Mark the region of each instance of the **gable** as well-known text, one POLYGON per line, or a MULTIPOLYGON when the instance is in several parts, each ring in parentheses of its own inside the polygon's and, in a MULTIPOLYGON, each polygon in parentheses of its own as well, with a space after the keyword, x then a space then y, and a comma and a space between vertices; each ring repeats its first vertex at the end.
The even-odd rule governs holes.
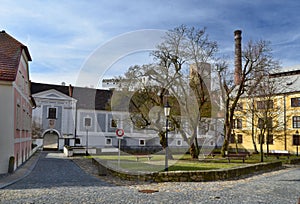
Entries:
POLYGON ((31 95, 35 98, 45 99, 60 100, 64 100, 68 101, 72 100, 76 101, 75 99, 66 95, 65 94, 53 89, 45 91, 44 91, 31 95))

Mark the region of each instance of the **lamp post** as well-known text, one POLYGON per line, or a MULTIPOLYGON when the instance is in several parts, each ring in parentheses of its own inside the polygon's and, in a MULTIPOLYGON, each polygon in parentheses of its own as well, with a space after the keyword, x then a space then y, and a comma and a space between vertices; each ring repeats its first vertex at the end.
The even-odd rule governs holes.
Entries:
POLYGON ((170 110, 171 108, 168 102, 167 102, 165 106, 164 107, 164 113, 166 117, 166 138, 165 136, 166 141, 165 154, 165 171, 168 171, 168 122, 170 121, 168 121, 170 113, 170 110))

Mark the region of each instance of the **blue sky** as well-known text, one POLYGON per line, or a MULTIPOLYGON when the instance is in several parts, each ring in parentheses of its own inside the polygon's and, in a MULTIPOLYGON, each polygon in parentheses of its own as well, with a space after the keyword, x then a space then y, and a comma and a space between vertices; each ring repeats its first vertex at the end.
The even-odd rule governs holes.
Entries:
MULTIPOLYGON (((64 81, 68 84, 76 84, 80 71, 98 49, 122 35, 140 30, 154 29, 160 31, 168 30, 183 24, 200 28, 207 27, 207 32, 211 40, 216 40, 219 45, 220 52, 227 55, 233 56, 233 31, 240 28, 243 32, 243 44, 250 39, 257 40, 262 39, 270 41, 275 58, 279 60, 283 67, 295 66, 300 64, 300 17, 298 13, 300 9, 300 1, 294 0, 270 0, 266 1, 262 0, 153 0, 75 0, 34 0, 20 1, 1 0, 0 15, 0 28, 16 38, 28 47, 33 60, 30 64, 30 77, 32 81, 39 82, 59 84, 64 81)), ((145 51, 119 56, 118 60, 111 62, 111 67, 100 67, 99 76, 107 73, 111 74, 123 70, 132 64, 147 62, 145 51)), ((95 85, 86 81, 86 86, 95 85)))

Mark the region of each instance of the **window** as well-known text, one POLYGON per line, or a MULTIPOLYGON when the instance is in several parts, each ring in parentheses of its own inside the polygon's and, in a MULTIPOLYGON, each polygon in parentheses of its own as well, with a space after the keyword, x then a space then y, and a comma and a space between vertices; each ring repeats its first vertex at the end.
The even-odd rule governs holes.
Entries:
POLYGON ((237 141, 238 144, 242 144, 243 142, 243 138, 242 134, 231 134, 230 141, 231 144, 235 144, 237 141))
POLYGON ((112 139, 110 138, 106 138, 105 141, 105 145, 107 145, 111 146, 112 144, 112 139))
POLYGON ((237 134, 237 142, 238 144, 242 144, 243 142, 243 135, 241 134, 237 134))
POLYGON ((242 119, 234 119, 233 122, 233 129, 242 129, 242 119))
POLYGON ((300 137, 299 134, 295 134, 294 136, 293 134, 293 145, 300 145, 300 143, 298 142, 300 142, 299 139, 300 141, 300 137))
POLYGON ((22 120, 22 130, 26 130, 26 111, 27 110, 23 109, 22 120))
POLYGON ((267 140, 268 144, 274 144, 274 142, 273 135, 271 134, 267 136, 267 140))
POLYGON ((293 118, 293 128, 300 128, 300 116, 293 116, 292 120, 293 118))
POLYGON ((80 138, 75 138, 75 144, 81 144, 80 138))
POLYGON ((20 126, 22 125, 20 124, 21 122, 21 108, 19 104, 18 103, 17 108, 16 123, 16 129, 19 130, 22 128, 20 126))
POLYGON ((300 107, 300 97, 296 98, 291 98, 291 107, 300 107))
POLYGON ((257 109, 272 109, 273 107, 273 100, 267 100, 263 101, 257 101, 257 109))
POLYGON ((179 138, 176 142, 176 146, 182 146, 182 140, 180 139, 179 138))
POLYGON ((55 108, 49 108, 48 111, 48 119, 56 119, 57 118, 56 115, 57 109, 55 108))
POLYGON ((84 120, 84 126, 87 127, 91 127, 92 123, 91 119, 92 120, 90 117, 85 117, 84 120))
POLYGON ((117 120, 113 119, 111 119, 110 127, 111 126, 113 128, 117 128, 118 122, 117 124, 117 120))
POLYGON ((272 129, 273 125, 272 118, 270 117, 268 117, 266 123, 262 118, 258 118, 258 128, 263 129, 265 128, 272 129))
POLYGON ((146 143, 144 139, 140 139, 139 142, 139 146, 145 146, 146 143))
POLYGON ((242 111, 243 109, 243 103, 241 102, 237 104, 236 109, 238 111, 242 111))

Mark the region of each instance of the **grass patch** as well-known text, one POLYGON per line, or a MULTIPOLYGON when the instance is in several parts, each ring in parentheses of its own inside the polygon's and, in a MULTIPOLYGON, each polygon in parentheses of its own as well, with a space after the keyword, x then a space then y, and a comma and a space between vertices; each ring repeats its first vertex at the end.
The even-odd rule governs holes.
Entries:
MULTIPOLYGON (((211 163, 181 162, 180 161, 173 164, 170 163, 169 167, 169 171, 186 171, 207 170, 214 170, 219 169, 230 168, 240 166, 244 164, 230 163, 226 163, 220 164, 211 163)), ((131 171, 141 171, 146 172, 163 171, 165 167, 163 162, 157 163, 146 162, 148 163, 141 162, 125 161, 120 161, 120 168, 124 170, 131 171)), ((107 163, 109 163, 110 167, 117 168, 118 168, 118 162, 119 161, 111 160, 107 163)))
MULTIPOLYGON (((173 154, 174 160, 169 160, 169 171, 188 171, 205 170, 209 170, 226 169, 245 165, 250 164, 260 163, 260 154, 254 154, 246 158, 245 163, 242 162, 242 160, 231 160, 229 164, 227 159, 220 156, 210 157, 200 160, 192 160, 189 154, 173 154)), ((87 158, 98 158, 102 160, 106 160, 109 166, 113 168, 120 168, 129 171, 140 171, 145 172, 164 171, 165 165, 165 155, 161 154, 153 154, 151 159, 149 162, 148 158, 141 158, 137 161, 136 156, 127 154, 122 154, 120 157, 120 163, 118 155, 105 155, 87 156, 87 158)), ((282 161, 284 163, 288 163, 289 159, 298 158, 295 156, 290 156, 288 160, 286 156, 281 156, 278 160, 276 156, 269 156, 264 158, 264 162, 282 161)))
MULTIPOLYGON (((131 171, 139 171, 148 172, 159 171, 163 171, 165 167, 165 155, 152 155, 152 158, 149 162, 148 158, 139 158, 139 161, 136 161, 136 157, 133 155, 120 155, 120 164, 118 161, 118 155, 100 155, 92 157, 97 158, 107 161, 108 165, 113 168, 120 168, 124 170, 131 171)), ((182 158, 182 155, 173 155, 174 160, 169 160, 169 171, 184 171, 207 170, 211 170, 229 168, 240 166, 246 164, 240 163, 229 163, 225 161, 221 162, 201 162, 198 160, 191 160, 190 157, 182 158)))

